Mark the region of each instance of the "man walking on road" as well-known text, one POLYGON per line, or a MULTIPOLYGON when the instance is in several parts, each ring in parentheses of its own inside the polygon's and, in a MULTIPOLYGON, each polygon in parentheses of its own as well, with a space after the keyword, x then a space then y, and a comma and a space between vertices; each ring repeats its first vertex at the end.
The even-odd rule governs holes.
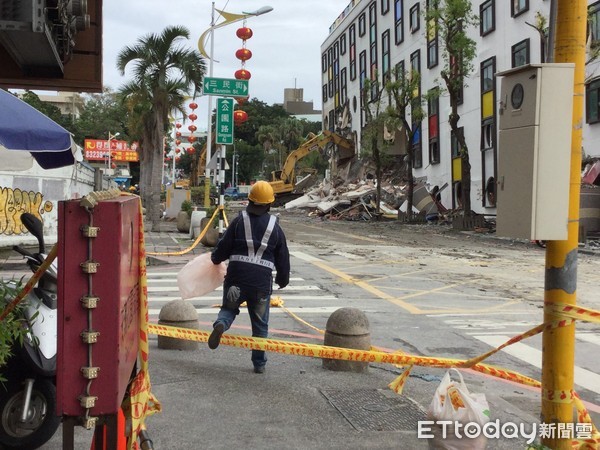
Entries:
MULTIPOLYGON (((216 349, 224 332, 229 329, 239 312, 240 305, 246 300, 252 327, 252 337, 267 337, 270 303, 273 282, 272 271, 276 270, 275 282, 281 289, 289 283, 290 262, 286 239, 276 217, 268 214, 274 199, 274 191, 267 181, 259 181, 253 185, 248 197, 249 201, 248 207, 232 220, 211 256, 212 262, 218 264, 229 259, 228 267, 223 286, 223 298, 222 305, 208 340, 209 348, 216 349)), ((255 373, 264 373, 267 359, 264 351, 252 350, 252 360, 255 373)))

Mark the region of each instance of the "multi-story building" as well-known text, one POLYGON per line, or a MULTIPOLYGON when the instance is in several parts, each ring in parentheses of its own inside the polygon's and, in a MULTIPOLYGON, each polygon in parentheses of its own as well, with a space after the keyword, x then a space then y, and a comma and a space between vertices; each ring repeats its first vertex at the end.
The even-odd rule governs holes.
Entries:
MULTIPOLYGON (((460 156, 448 122, 450 104, 440 73, 444 65, 440 38, 434 33, 426 34, 425 13, 428 3, 417 0, 352 0, 330 28, 330 34, 321 46, 322 74, 323 126, 327 129, 351 135, 360 149, 361 132, 365 119, 361 111, 361 89, 365 79, 379 77, 379 83, 398 69, 400 73, 415 70, 420 73, 421 96, 441 86, 443 94, 436 100, 425 103, 425 116, 411 145, 415 151, 413 166, 414 176, 427 180, 430 189, 448 187, 442 190, 442 203, 449 208, 459 208, 461 183, 460 156)), ((495 74, 518 66, 544 62, 547 45, 536 27, 537 15, 549 18, 550 2, 542 0, 481 0, 472 4, 473 12, 480 17, 479 26, 468 30, 477 47, 473 73, 465 82, 459 112, 470 155, 472 208, 476 213, 495 214, 498 149, 498 125, 499 81, 495 74)), ((600 71, 597 64, 592 62, 587 65, 585 121, 583 135, 583 151, 585 156, 600 157, 600 71)), ((592 50, 600 36, 600 1, 589 6, 590 41, 592 50)), ((407 143, 399 139, 390 152, 402 154, 407 143)))

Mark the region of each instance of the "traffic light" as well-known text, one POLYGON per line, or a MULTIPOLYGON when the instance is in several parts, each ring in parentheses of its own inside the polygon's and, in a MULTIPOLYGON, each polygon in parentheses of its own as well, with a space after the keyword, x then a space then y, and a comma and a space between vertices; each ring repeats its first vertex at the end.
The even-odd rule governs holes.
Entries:
POLYGON ((37 89, 85 92, 102 92, 102 0, 23 0, 21 1, 0 1, 0 87, 7 88, 37 89))

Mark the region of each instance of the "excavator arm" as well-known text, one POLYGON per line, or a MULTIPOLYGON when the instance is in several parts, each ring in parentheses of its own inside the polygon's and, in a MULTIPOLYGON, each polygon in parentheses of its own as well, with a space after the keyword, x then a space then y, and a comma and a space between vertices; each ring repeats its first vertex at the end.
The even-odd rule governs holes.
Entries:
POLYGON ((349 151, 354 152, 354 143, 330 131, 325 130, 318 135, 312 137, 298 148, 289 154, 281 170, 273 172, 270 183, 274 190, 276 196, 293 192, 295 187, 295 171, 296 163, 310 153, 314 151, 319 151, 322 155, 326 148, 332 144, 349 151))

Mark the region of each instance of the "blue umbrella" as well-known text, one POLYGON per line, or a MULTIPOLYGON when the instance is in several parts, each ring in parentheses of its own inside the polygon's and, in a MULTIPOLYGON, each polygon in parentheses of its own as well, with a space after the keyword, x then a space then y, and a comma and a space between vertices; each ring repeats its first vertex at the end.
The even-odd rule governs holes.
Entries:
POLYGON ((27 155, 30 167, 32 163, 30 155, 34 158, 43 169, 50 169, 62 167, 74 164, 80 157, 74 157, 79 153, 70 133, 45 115, 7 91, 0 89, 0 170, 16 170, 27 168, 23 163, 23 155, 27 155))

